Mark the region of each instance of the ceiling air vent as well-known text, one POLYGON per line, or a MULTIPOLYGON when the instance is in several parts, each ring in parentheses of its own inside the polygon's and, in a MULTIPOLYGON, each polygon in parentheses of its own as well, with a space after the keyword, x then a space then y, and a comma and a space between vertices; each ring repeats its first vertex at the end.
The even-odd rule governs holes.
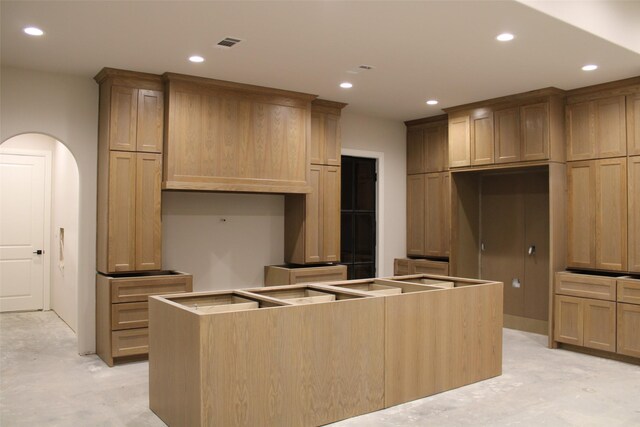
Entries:
POLYGON ((242 41, 241 39, 229 37, 227 37, 217 43, 218 48, 219 47, 226 48, 230 48, 242 41))
POLYGON ((371 70, 375 67, 368 65, 359 65, 358 68, 364 70, 371 70))

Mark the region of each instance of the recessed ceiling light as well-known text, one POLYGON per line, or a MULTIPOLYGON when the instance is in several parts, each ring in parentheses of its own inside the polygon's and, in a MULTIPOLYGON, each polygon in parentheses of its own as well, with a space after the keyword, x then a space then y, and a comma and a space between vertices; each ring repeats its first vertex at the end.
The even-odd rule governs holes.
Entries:
POLYGON ((438 103, 438 101, 434 99, 429 99, 431 100, 426 101, 426 104, 431 105, 437 105, 438 103))
POLYGON ((27 27, 22 30, 27 34, 33 36, 42 36, 44 33, 44 31, 36 27, 27 27))
POLYGON ((500 34, 495 38, 499 41, 510 41, 514 39, 514 35, 510 33, 504 33, 500 34))
POLYGON ((592 71, 597 69, 598 67, 597 65, 593 64, 589 64, 582 67, 583 72, 584 71, 592 71))
POLYGON ((349 89, 347 88, 352 88, 352 83, 348 82, 344 82, 340 84, 340 87, 342 88, 349 89))
POLYGON ((196 63, 200 63, 204 62, 205 59, 201 56, 195 55, 189 57, 189 61, 196 63))

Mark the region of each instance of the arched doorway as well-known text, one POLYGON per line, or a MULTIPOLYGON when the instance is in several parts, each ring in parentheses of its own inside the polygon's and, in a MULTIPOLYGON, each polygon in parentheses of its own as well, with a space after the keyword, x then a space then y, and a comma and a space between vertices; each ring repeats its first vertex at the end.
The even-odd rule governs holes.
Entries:
MULTIPOLYGON (((29 290, 35 294, 42 292, 41 302, 34 300, 27 302, 23 309, 53 309, 76 333, 78 326, 78 281, 79 191, 79 171, 75 157, 63 143, 51 136, 39 133, 25 133, 8 139, 0 145, 0 153, 3 157, 3 165, 7 165, 1 198, 5 197, 9 201, 18 199, 8 193, 19 194, 23 179, 28 175, 13 174, 9 169, 15 169, 11 163, 17 161, 28 164, 38 163, 28 160, 42 158, 44 167, 44 202, 34 204, 36 210, 41 208, 43 217, 42 226, 42 254, 34 254, 35 264, 39 264, 34 271, 42 270, 42 290, 29 290), (11 178, 15 182, 6 182, 11 178)), ((0 284, 0 298, 7 296, 11 299, 16 299, 15 295, 27 293, 18 291, 26 283, 17 283, 11 283, 12 290, 7 284, 0 284)), ((11 230, 12 212, 14 217, 19 213, 17 207, 7 206, 0 218, 0 227, 11 230)), ((3 273, 13 277, 22 277, 19 272, 5 267, 3 273)), ((27 268, 30 260, 25 257, 22 270, 27 268)), ((7 304, 8 311, 22 306, 7 304)), ((38 230, 38 219, 30 229, 38 230)), ((0 244, 12 244, 12 242, 4 242, 0 235, 0 244)), ((31 278, 30 286, 34 286, 35 279, 31 278)), ((33 183, 31 187, 38 187, 39 183, 33 183)))

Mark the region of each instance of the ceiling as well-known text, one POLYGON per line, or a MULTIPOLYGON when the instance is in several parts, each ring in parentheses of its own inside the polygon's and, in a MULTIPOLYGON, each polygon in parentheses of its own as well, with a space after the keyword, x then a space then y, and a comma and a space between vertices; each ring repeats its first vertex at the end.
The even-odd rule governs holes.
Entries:
MULTIPOLYGON (((322 98, 349 103, 349 110, 382 118, 408 120, 442 113, 441 108, 552 86, 568 89, 640 75, 640 52, 633 50, 633 42, 623 44, 624 34, 609 38, 612 42, 515 1, 312 1, 287 2, 139 1, 1 1, 1 65, 93 77, 104 66, 159 74, 168 71, 317 94, 322 98), (215 43, 227 36, 241 38, 243 42, 230 49, 217 48, 215 43), (39 38, 26 36, 21 29, 29 24, 43 28, 45 35, 39 38), (505 30, 517 35, 513 41, 504 44, 494 39, 505 30), (206 57, 204 64, 189 63, 187 57, 196 54, 206 57), (581 66, 594 62, 601 68, 592 72, 583 72, 581 66), (350 81, 355 86, 348 90, 337 87, 341 81, 350 81), (439 99, 439 106, 427 106, 424 102, 430 98, 439 99), (362 64, 371 65, 375 69, 353 73, 362 64)), ((640 7, 630 7, 624 12, 628 22, 640 23, 640 7)), ((638 36, 638 26, 630 39, 638 36)))

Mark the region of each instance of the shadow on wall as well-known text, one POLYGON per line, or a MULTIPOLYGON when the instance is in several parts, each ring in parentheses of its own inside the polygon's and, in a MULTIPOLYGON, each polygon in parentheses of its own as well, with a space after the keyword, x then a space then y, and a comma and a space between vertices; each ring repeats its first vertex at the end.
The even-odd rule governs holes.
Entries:
POLYGON ((27 133, 10 138, 0 145, 0 152, 27 155, 33 155, 37 153, 49 153, 51 165, 44 178, 50 180, 50 211, 43 214, 49 215, 49 227, 44 232, 44 241, 49 243, 44 249, 49 269, 44 272, 42 293, 50 296, 49 301, 45 301, 44 308, 49 307, 57 313, 73 330, 77 332, 78 320, 78 241, 79 219, 79 173, 76 160, 73 155, 63 143, 50 136, 38 133, 27 133))
POLYGON ((195 291, 214 290, 263 286, 264 265, 283 264, 284 252, 284 196, 280 195, 164 191, 162 195, 163 253, 163 268, 183 271, 193 274, 195 291))

